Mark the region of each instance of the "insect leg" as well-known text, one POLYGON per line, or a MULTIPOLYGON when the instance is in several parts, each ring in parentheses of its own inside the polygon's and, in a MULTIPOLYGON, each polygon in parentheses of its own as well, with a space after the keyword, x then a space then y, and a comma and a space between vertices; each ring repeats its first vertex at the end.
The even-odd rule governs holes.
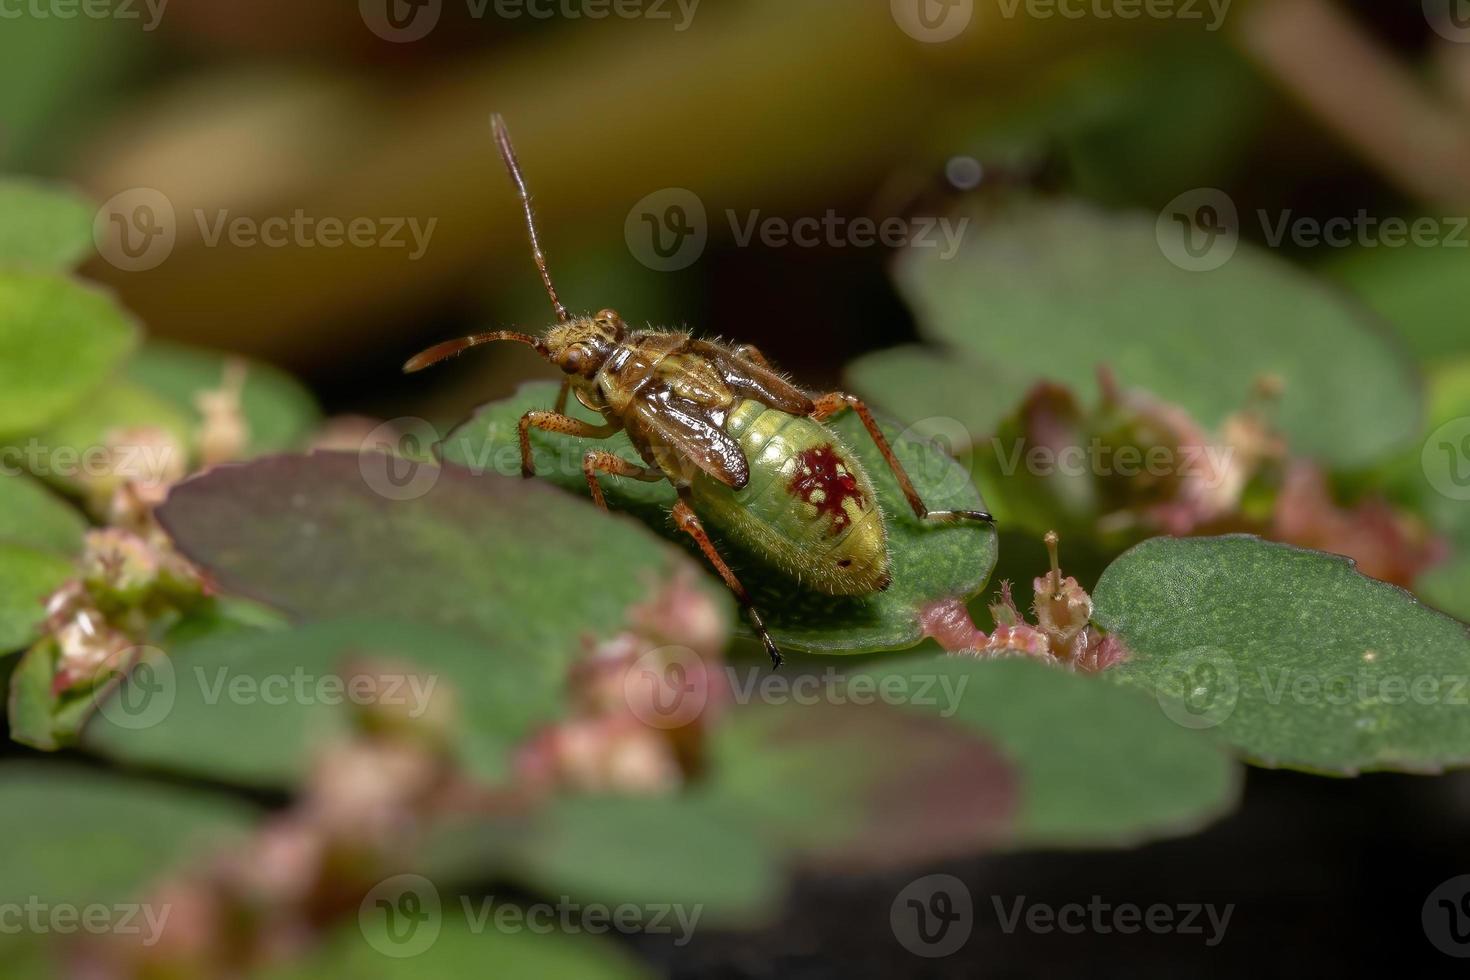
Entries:
POLYGON ((659 470, 638 465, 606 451, 591 450, 584 456, 583 469, 594 502, 605 512, 608 508, 597 477, 598 472, 614 475, 624 476, 647 482, 658 482, 667 478, 659 470))
POLYGON ((810 417, 821 423, 846 407, 856 412, 897 480, 914 513, 922 520, 954 521, 973 520, 993 524, 994 520, 991 514, 981 511, 930 510, 921 498, 865 403, 853 395, 841 392, 832 392, 815 399, 815 407, 810 417))
POLYGON ((686 498, 687 491, 680 489, 680 498, 675 504, 672 512, 677 528, 691 536, 701 551, 714 567, 741 605, 755 631, 765 647, 774 667, 779 667, 783 661, 779 649, 769 635, 760 616, 747 592, 718 552, 686 498))
POLYGON ((519 441, 522 463, 522 475, 527 478, 535 475, 533 458, 529 440, 529 428, 535 428, 576 437, 593 438, 606 438, 618 431, 618 425, 611 423, 597 425, 579 420, 559 413, 540 410, 526 412, 519 421, 519 441))
POLYGON ((570 381, 565 379, 561 383, 553 410, 557 414, 565 414, 570 390, 570 381))
POLYGON ((740 344, 733 347, 733 352, 739 357, 752 362, 764 368, 770 369, 770 363, 763 354, 755 345, 747 344, 740 344))

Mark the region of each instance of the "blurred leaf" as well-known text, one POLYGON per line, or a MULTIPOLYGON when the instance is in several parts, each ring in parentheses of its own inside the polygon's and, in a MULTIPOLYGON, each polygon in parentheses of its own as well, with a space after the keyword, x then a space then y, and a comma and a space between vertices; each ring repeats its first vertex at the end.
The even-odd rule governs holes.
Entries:
MULTIPOLYGON (((830 597, 801 588, 709 528, 755 601, 773 637, 787 650, 829 653, 854 653, 912 647, 924 638, 918 617, 921 607, 937 598, 974 596, 987 582, 996 557, 994 531, 984 527, 921 524, 909 509, 894 478, 858 420, 851 412, 839 416, 831 425, 867 470, 875 485, 886 519, 893 583, 885 592, 859 597, 830 597)), ((524 385, 512 398, 487 405, 443 441, 443 458, 479 471, 519 474, 517 422, 527 409, 552 407, 557 386, 540 382, 524 385)), ((883 426, 921 495, 932 508, 984 509, 984 504, 962 466, 911 438, 897 439, 898 431, 887 423, 883 426)), ((686 536, 673 529, 667 513, 677 497, 671 485, 610 478, 602 482, 610 508, 634 514, 652 528, 692 550, 686 536)), ((546 480, 585 497, 588 492, 580 461, 594 441, 535 431, 531 435, 537 470, 546 480)), ((633 461, 638 458, 624 433, 594 444, 633 461)), ((573 401, 568 413, 579 418, 598 418, 573 401)))
POLYGON ((1020 802, 1014 844, 1025 847, 1088 847, 1137 844, 1155 838, 1186 833, 1231 809, 1238 800, 1239 768, 1212 740, 1174 725, 1147 699, 1103 681, 1021 658, 983 660, 952 656, 883 662, 863 670, 880 686, 901 682, 909 709, 948 718, 955 726, 980 732, 995 743, 1016 768, 1020 802))
POLYGON ((707 799, 745 817, 749 824, 790 850, 796 861, 832 870, 860 870, 898 867, 976 853, 1006 839, 1013 832, 1018 788, 1016 775, 992 742, 938 719, 898 711, 883 704, 863 704, 848 680, 848 703, 772 704, 736 710, 714 731, 710 780, 702 789, 707 799))
POLYGON ((222 797, 139 781, 89 769, 12 761, 0 766, 0 865, 0 900, 7 904, 39 900, 52 904, 114 902, 138 895, 142 887, 185 861, 240 835, 256 816, 252 808, 222 797))
MULTIPOLYGON (((241 361, 248 366, 241 398, 243 413, 249 427, 249 451, 253 455, 285 451, 301 447, 319 422, 319 413, 311 394, 289 375, 263 363, 241 361)), ((195 400, 198 393, 220 388, 231 356, 211 351, 151 340, 126 364, 125 376, 166 400, 186 414, 195 430, 204 421, 195 400)))
POLYGON ((0 471, 0 541, 69 556, 80 553, 86 522, 79 512, 30 477, 0 471))
POLYGON ((455 896, 444 896, 429 920, 421 921, 404 936, 402 922, 390 923, 386 915, 361 915, 357 923, 342 927, 319 948, 293 964, 252 974, 252 980, 459 980, 483 976, 511 978, 565 978, 579 980, 632 980, 648 976, 626 951, 612 942, 584 935, 567 935, 539 917, 534 924, 521 917, 514 929, 496 927, 496 915, 503 902, 481 907, 477 901, 467 899, 475 921, 455 896), (427 941, 426 949, 407 956, 397 950, 427 941))
MULTIPOLYGON (((128 431, 156 429, 168 434, 183 453, 192 444, 194 433, 186 417, 170 403, 139 385, 112 377, 26 443, 42 449, 34 474, 70 492, 81 492, 90 479, 119 479, 118 467, 142 476, 153 463, 166 464, 170 461, 160 457, 167 449, 146 439, 134 438, 128 431), (115 445, 119 452, 115 465, 109 449, 115 445)), ((187 469, 187 460, 173 461, 180 471, 187 469)))
POLYGON ((1431 368, 1429 375, 1429 420, 1425 428, 1428 434, 1424 443, 1411 447, 1384 469, 1382 477, 1394 499, 1411 508, 1448 542, 1451 551, 1447 560, 1414 582, 1414 592, 1442 611, 1470 622, 1470 549, 1470 500, 1465 499, 1470 492, 1463 487, 1464 474, 1470 467, 1470 395, 1470 359, 1462 359, 1431 368))
POLYGON ((138 28, 149 21, 144 6, 135 6, 143 20, 85 17, 8 17, 0 34, 0 89, 8 94, 0 105, 0 152, 9 165, 58 160, 58 144, 78 138, 92 115, 119 92, 115 83, 136 53, 146 49, 151 36, 138 28))
MULTIPOLYGON (((1209 272, 1190 272, 1172 265, 1159 247, 1153 215, 1104 213, 1078 202, 994 199, 971 215, 973 226, 960 253, 950 261, 914 250, 899 266, 899 280, 927 336, 1028 379, 1050 379, 1074 388, 1085 403, 1096 397, 1096 367, 1108 363, 1124 385, 1143 388, 1184 407, 1211 428, 1243 405, 1261 374, 1277 374, 1286 382, 1278 418, 1295 451, 1344 467, 1365 466, 1408 441, 1418 424, 1419 392, 1411 363, 1371 321, 1325 287, 1281 261, 1243 242, 1230 260, 1209 272)), ((890 401, 889 392, 873 391, 874 397, 890 401)), ((947 414, 972 414, 964 405, 947 414)))
POLYGON ((670 904, 703 908, 703 918, 725 927, 756 925, 770 918, 778 907, 782 885, 779 849, 741 814, 688 796, 583 796, 558 799, 524 817, 481 819, 447 824, 434 834, 428 851, 426 872, 436 880, 469 885, 507 876, 543 895, 568 895, 580 902, 630 903, 640 905, 670 904))
POLYGON ((1374 770, 1432 772, 1470 762, 1470 635, 1464 625, 1418 604, 1409 593, 1358 574, 1346 559, 1243 536, 1150 540, 1125 553, 1105 572, 1095 591, 1096 622, 1121 637, 1132 657, 1109 675, 1156 693, 1162 710, 1185 727, 1212 728, 1255 763, 1342 775, 1374 770))
POLYGON ((21 436, 42 427, 74 406, 102 382, 135 343, 136 329, 131 319, 116 305, 110 295, 61 276, 0 271, 0 438, 21 436))
POLYGON ((74 266, 93 249, 92 230, 94 207, 71 190, 24 178, 0 177, 0 214, 5 214, 5 222, 0 228, 0 266, 26 266, 63 270, 74 266))
MULTIPOLYGON (((378 454, 313 453, 217 468, 178 485, 157 514, 184 554, 207 570, 222 589, 267 603, 299 620, 373 617, 437 626, 488 643, 489 657, 526 657, 539 665, 541 683, 560 685, 570 664, 580 657, 582 637, 619 631, 630 605, 646 599, 664 578, 691 563, 631 521, 609 517, 552 489, 493 476, 476 477, 457 468, 387 460, 378 454)), ((725 609, 728 603, 714 583, 704 583, 725 609)))
POLYGON ((93 716, 82 735, 83 746, 107 757, 160 770, 256 786, 286 788, 296 785, 316 761, 318 749, 351 731, 353 703, 346 683, 353 663, 367 659, 392 676, 383 697, 417 720, 453 706, 453 747, 470 774, 492 783, 507 775, 507 752, 536 723, 555 713, 562 685, 551 683, 523 645, 494 644, 439 627, 365 619, 314 624, 287 630, 232 630, 171 647, 167 667, 155 669, 136 690, 120 689, 113 705, 93 716))
POLYGON ((913 429, 920 436, 945 440, 952 454, 958 456, 983 447, 1001 423, 1021 403, 1029 387, 1028 381, 1012 372, 980 364, 961 351, 945 352, 918 346, 903 346, 866 355, 847 365, 845 373, 853 390, 901 417, 913 421, 913 429))
POLYGON ((1357 249, 1324 266, 1325 272, 1348 287, 1376 313, 1388 320, 1420 359, 1427 362, 1443 356, 1470 352, 1470 332, 1465 327, 1463 311, 1470 307, 1470 252, 1463 239, 1459 248, 1446 244, 1424 247, 1409 242, 1400 248, 1381 247, 1357 249))
POLYGON ((0 543, 0 653, 5 653, 25 647, 37 638, 40 626, 45 618, 45 600, 68 578, 76 573, 72 560, 49 551, 41 551, 26 546, 0 543))

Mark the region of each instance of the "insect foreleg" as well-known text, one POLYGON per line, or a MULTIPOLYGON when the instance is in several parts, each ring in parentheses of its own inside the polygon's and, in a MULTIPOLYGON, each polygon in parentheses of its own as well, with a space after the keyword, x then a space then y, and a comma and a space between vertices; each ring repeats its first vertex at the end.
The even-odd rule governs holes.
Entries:
POLYGON ((570 391, 570 380, 564 379, 561 383, 554 405, 553 411, 557 414, 564 414, 568 403, 568 399, 570 391))
POLYGON ((865 403, 853 395, 841 392, 832 392, 815 399, 815 407, 810 417, 821 423, 845 408, 850 408, 857 414, 897 480, 901 489, 917 517, 922 520, 952 521, 973 520, 993 524, 994 518, 986 512, 965 510, 930 510, 921 498, 865 403))
POLYGON ((586 422, 555 412, 535 410, 526 413, 519 421, 519 442, 522 464, 522 475, 527 478, 535 475, 534 464, 529 438, 529 428, 535 428, 576 437, 591 438, 606 438, 617 432, 619 427, 614 423, 599 425, 586 422))
POLYGON ((598 472, 620 476, 624 476, 647 482, 658 482, 665 479, 664 474, 659 470, 638 465, 609 452, 597 450, 590 450, 584 456, 583 469, 593 500, 600 508, 607 511, 607 505, 597 477, 598 472))
POLYGON ((686 499, 687 491, 680 489, 680 498, 674 505, 672 513, 677 527, 692 538, 738 600, 769 655, 775 668, 782 664, 782 655, 767 630, 748 593, 721 556, 686 499))

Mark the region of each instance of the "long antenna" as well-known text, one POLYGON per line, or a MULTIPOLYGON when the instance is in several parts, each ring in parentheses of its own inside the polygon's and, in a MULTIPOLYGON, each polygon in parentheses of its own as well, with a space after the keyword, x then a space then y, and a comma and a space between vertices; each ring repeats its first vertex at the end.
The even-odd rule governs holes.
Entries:
POLYGON ((492 131, 500 153, 523 206, 535 262, 559 322, 564 323, 569 320, 569 316, 555 289, 540 242, 533 208, 527 187, 503 117, 498 113, 492 113, 491 118, 492 131))

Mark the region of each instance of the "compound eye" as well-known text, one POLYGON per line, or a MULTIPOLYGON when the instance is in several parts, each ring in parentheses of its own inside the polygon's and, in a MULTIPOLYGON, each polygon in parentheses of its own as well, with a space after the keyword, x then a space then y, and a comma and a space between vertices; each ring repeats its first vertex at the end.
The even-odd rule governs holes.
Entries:
POLYGON ((560 365, 565 372, 571 374, 582 374, 590 360, 590 353, 579 344, 568 349, 562 356, 560 360, 560 365))

